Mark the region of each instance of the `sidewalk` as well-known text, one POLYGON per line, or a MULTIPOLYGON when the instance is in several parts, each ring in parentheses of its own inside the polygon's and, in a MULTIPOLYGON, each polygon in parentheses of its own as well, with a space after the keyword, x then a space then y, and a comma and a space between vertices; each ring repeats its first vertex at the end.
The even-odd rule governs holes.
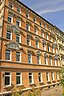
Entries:
POLYGON ((62 87, 60 86, 56 86, 58 87, 54 87, 50 89, 44 90, 42 92, 42 96, 62 96, 62 87))

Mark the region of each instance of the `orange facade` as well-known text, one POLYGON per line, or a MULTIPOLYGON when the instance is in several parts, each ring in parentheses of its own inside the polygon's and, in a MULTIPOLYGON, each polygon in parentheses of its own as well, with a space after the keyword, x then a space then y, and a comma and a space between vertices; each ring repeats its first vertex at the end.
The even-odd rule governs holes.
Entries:
POLYGON ((60 76, 59 71, 61 67, 60 60, 58 53, 58 48, 55 43, 56 40, 55 35, 55 30, 54 26, 47 21, 36 13, 20 2, 21 1, 15 0, 3 0, 2 2, 2 6, 4 7, 1 7, 2 16, 0 16, 0 20, 2 21, 2 28, 0 28, 1 32, 0 38, 0 71, 0 94, 6 94, 11 93, 11 92, 14 87, 14 86, 23 87, 27 90, 29 87, 29 89, 33 87, 40 87, 44 88, 46 86, 51 86, 59 84, 60 76), (5 11, 2 12, 2 10, 3 10, 5 11), (3 15, 3 19, 2 17, 3 15))

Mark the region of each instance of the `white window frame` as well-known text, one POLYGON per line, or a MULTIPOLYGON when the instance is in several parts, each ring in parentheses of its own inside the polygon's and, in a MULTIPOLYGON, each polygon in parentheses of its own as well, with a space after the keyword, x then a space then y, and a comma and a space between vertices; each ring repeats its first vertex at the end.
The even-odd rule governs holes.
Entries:
MULTIPOLYGON (((28 51, 28 54, 30 54, 30 60, 31 62, 30 63, 28 62, 30 64, 32 64, 32 54, 30 53, 28 51)), ((28 60, 29 62, 29 57, 28 56, 28 60)))
POLYGON ((46 38, 48 41, 49 36, 50 35, 46 34, 46 38))
POLYGON ((54 73, 52 71, 51 75, 52 77, 52 81, 56 80, 54 78, 54 73))
POLYGON ((16 22, 19 22, 19 25, 17 26, 17 23, 16 25, 17 27, 22 27, 21 26, 21 20, 19 19, 17 19, 16 22))
POLYGON ((55 50, 53 46, 52 48, 52 52, 55 53, 55 50))
POLYGON ((29 18, 29 13, 27 11, 26 16, 26 18, 29 18))
POLYGON ((33 21, 36 22, 36 18, 33 18, 33 21))
POLYGON ((34 31, 37 36, 38 34, 38 29, 35 27, 34 31))
POLYGON ((17 12, 20 13, 21 13, 21 8, 17 7, 17 12), (19 8, 19 12, 18 10, 19 8))
POLYGON ((27 41, 28 42, 29 39, 29 45, 27 42, 28 47, 29 46, 31 46, 31 40, 30 36, 27 36, 27 41))
POLYGON ((36 48, 39 48, 39 40, 36 39, 36 43, 38 40, 38 45, 36 45, 36 48))
POLYGON ((50 46, 48 44, 48 52, 50 52, 50 46))
POLYGON ((11 22, 7 21, 10 23, 13 23, 13 16, 9 15, 8 14, 8 19, 10 17, 11 18, 11 22))
MULTIPOLYGON (((11 86, 11 83, 12 81, 11 81, 11 72, 6 72, 4 73, 4 80, 5 80, 5 77, 9 77, 10 78, 10 84, 9 85, 6 85, 4 83, 5 87, 8 87, 11 86), (5 75, 5 73, 10 73, 10 75, 7 75, 7 76, 5 75), (10 76, 10 77, 9 76, 10 76)), ((4 82, 5 82, 5 81, 4 82)))
POLYGON ((38 64, 41 65, 41 56, 39 55, 37 56, 37 61, 39 56, 39 61, 37 62, 38 64), (38 62, 39 62, 39 63, 38 62))
POLYGON ((8 3, 9 8, 13 9, 13 5, 11 1, 9 1, 9 5, 8 3), (10 5, 11 3, 12 7, 10 7, 10 5))
POLYGON ((22 73, 18 72, 15 73, 21 73, 19 74, 21 75, 16 75, 16 79, 18 76, 20 76, 20 84, 18 84, 16 83, 17 86, 22 85, 22 73))
POLYGON ((54 59, 54 65, 57 66, 57 61, 58 60, 54 59))
MULTIPOLYGON (((20 54, 20 60, 18 61, 16 59, 16 63, 17 62, 21 62, 21 52, 19 52, 20 54)), ((17 55, 17 50, 16 53, 17 55)))
POLYGON ((34 84, 33 72, 32 74, 30 71, 31 75, 30 75, 32 78, 32 82, 30 83, 29 81, 29 84, 34 84))
MULTIPOLYGON (((18 35, 19 41, 18 43, 21 43, 21 35, 20 34, 16 34, 17 37, 18 35)), ((16 42, 17 42, 17 41, 16 40, 16 42)))
POLYGON ((59 80, 59 73, 57 71, 56 76, 57 80, 59 80))
POLYGON ((50 58, 50 64, 52 67, 52 58, 50 58))
MULTIPOLYGON (((11 61, 12 59, 11 59, 12 58, 12 51, 8 49, 5 49, 10 51, 10 60, 6 59, 6 61, 11 61)), ((5 52, 7 52, 5 51, 5 52)), ((6 54, 6 53, 5 54, 6 54)), ((5 56, 6 56, 6 55, 5 56)), ((6 58, 6 57, 5 58, 6 58)))
POLYGON ((47 59, 49 58, 45 57, 44 58, 44 62, 46 59, 46 64, 44 65, 48 65, 48 60, 47 59))
POLYGON ((58 60, 58 66, 60 66, 60 60, 58 60))
POLYGON ((42 77, 42 73, 38 73, 38 80, 40 76, 41 81, 39 82, 43 82, 42 77))
POLYGON ((11 34, 10 35, 10 39, 9 40, 12 40, 12 32, 9 30, 8 29, 6 33, 6 37, 8 40, 7 36, 7 33, 11 34))
POLYGON ((30 26, 27 22, 26 25, 26 30, 30 31, 30 26))
POLYGON ((46 81, 50 81, 50 75, 47 71, 46 73, 48 73, 45 75, 49 77, 45 77, 49 79, 46 81))
POLYGON ((42 22, 40 22, 40 26, 42 26, 42 22))
POLYGON ((42 37, 43 39, 44 37, 44 32, 41 33, 42 37))

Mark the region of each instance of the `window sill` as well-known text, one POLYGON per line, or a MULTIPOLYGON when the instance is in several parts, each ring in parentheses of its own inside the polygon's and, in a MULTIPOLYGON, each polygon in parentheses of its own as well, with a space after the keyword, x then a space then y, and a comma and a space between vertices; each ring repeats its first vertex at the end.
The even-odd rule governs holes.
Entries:
POLYGON ((10 85, 9 86, 5 86, 3 87, 4 89, 11 88, 14 86, 10 85))
POLYGON ((51 81, 47 81, 48 84, 51 84, 51 81))
POLYGON ((16 86, 24 86, 21 84, 16 84, 16 86))
POLYGON ((57 81, 53 80, 52 83, 55 83, 57 81))
POLYGON ((29 86, 37 86, 33 83, 30 83, 29 86))
POLYGON ((44 86, 44 82, 39 82, 39 84, 43 84, 44 86))

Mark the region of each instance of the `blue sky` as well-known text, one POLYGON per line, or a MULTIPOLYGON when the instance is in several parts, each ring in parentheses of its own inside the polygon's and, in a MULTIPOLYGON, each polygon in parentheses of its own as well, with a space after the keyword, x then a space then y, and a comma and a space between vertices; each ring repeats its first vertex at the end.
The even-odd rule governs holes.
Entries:
POLYGON ((19 0, 22 2, 27 6, 36 12, 48 21, 59 28, 63 31, 64 31, 64 0, 19 0))

